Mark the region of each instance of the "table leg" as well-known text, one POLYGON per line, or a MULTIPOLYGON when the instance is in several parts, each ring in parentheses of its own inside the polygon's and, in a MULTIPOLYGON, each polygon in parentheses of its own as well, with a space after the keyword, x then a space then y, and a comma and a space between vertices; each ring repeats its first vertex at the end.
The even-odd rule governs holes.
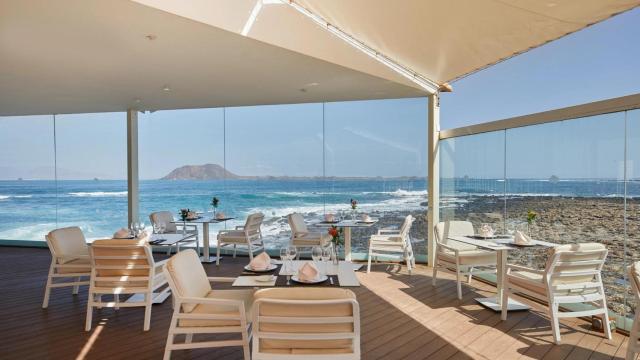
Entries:
POLYGON ((203 255, 201 258, 201 262, 204 263, 212 263, 216 261, 216 257, 211 257, 210 254, 210 248, 209 227, 209 223, 205 222, 203 224, 203 255))
POLYGON ((351 228, 349 227, 344 227, 344 232, 345 246, 345 261, 351 262, 351 228))
MULTIPOLYGON (((497 292, 496 297, 486 298, 476 298, 475 300, 479 302, 482 305, 497 312, 501 311, 502 303, 501 305, 503 290, 504 292, 504 280, 506 272, 506 266, 508 251, 506 250, 499 250, 497 253, 497 277, 496 282, 497 292)), ((508 301, 508 311, 516 311, 529 310, 530 307, 513 299, 509 298, 508 301)))

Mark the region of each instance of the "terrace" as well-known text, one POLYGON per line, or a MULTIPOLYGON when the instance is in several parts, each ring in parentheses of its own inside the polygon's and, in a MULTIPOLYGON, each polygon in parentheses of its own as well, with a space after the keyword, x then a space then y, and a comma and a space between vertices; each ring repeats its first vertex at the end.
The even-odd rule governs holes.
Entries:
MULTIPOLYGON (((153 306, 149 331, 142 330, 144 312, 141 308, 96 309, 91 330, 83 331, 89 295, 84 285, 73 298, 66 289, 54 289, 46 309, 41 306, 51 258, 44 236, 55 229, 78 226, 88 242, 112 238, 118 229, 141 223, 147 232, 157 231, 148 220, 151 213, 165 210, 176 216, 186 207, 213 221, 191 223, 199 236, 179 249, 147 245, 157 262, 185 253, 184 249, 202 249, 202 267, 208 276, 238 278, 249 261, 247 250, 231 256, 237 246, 222 248, 220 266, 209 263, 221 246, 217 236, 244 224, 251 215, 261 213, 260 245, 274 260, 296 239, 290 214, 299 213, 313 232, 327 233, 327 214, 342 219, 338 258, 365 266, 354 272, 359 286, 350 286, 337 274, 335 286, 353 292, 359 308, 359 357, 364 359, 461 358, 622 358, 626 354, 637 302, 628 267, 640 259, 638 217, 640 135, 640 94, 628 95, 441 131, 440 108, 460 79, 597 23, 637 13, 638 1, 563 2, 559 3, 472 2, 464 5, 409 0, 402 8, 383 2, 372 4, 362 1, 189 1, 177 3, 159 0, 77 1, 48 2, 8 0, 0 4, 0 79, 0 255, 5 296, 1 308, 7 339, 2 358, 161 358, 169 337, 173 299, 153 306), (602 243, 608 251, 600 275, 614 332, 609 340, 598 327, 597 304, 562 304, 562 312, 578 311, 578 318, 560 318, 561 343, 554 338, 546 300, 519 291, 508 296, 530 307, 527 311, 509 311, 507 320, 475 299, 495 297, 497 303, 506 284, 504 263, 547 270, 556 245, 602 243), (493 256, 487 275, 477 269, 472 284, 461 284, 461 299, 457 299, 456 261, 447 264, 432 286, 434 264, 438 264, 448 241, 468 243, 493 256), (367 271, 372 235, 390 227, 400 228, 407 215, 415 219, 398 245, 399 256, 384 256, 367 271), (486 226, 510 241, 502 251, 487 245, 486 226), (455 220, 471 223, 473 234, 448 233, 455 220), (520 233, 544 242, 530 248, 514 244, 520 233), (357 199, 357 209, 350 210, 349 199, 357 199), (410 270, 408 252, 418 263, 410 270), (361 223, 366 214, 376 221, 361 223), (434 229, 442 222, 447 233, 434 229)), ((171 358, 241 358, 250 355, 239 346, 172 351, 171 358)), ((222 334, 211 338, 230 342, 234 335, 222 334)), ((127 301, 115 296, 108 307, 127 301)), ((218 284, 220 292, 238 287, 218 284)), ((253 324, 253 347, 259 333, 253 324)), ((313 259, 321 274, 324 265, 313 259)))

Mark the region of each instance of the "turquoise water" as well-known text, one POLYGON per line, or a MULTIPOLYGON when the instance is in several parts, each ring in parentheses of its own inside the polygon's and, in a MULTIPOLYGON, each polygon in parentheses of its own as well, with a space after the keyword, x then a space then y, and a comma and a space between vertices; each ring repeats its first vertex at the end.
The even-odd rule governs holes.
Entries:
MULTIPOLYGON (((408 210, 421 209, 420 203, 426 201, 425 179, 397 180, 370 179, 366 180, 264 180, 175 181, 149 180, 140 182, 140 215, 148 224, 147 215, 153 211, 168 210, 176 212, 181 208, 188 208, 198 211, 209 211, 211 198, 216 195, 221 201, 218 210, 238 219, 225 224, 229 227, 242 224, 247 214, 257 211, 265 212, 266 220, 263 230, 266 236, 276 236, 286 230, 278 219, 294 211, 305 213, 310 217, 319 217, 326 211, 348 210, 350 198, 358 199, 362 212, 408 210)), ((84 181, 0 181, 0 239, 31 240, 43 240, 46 233, 54 228, 68 226, 80 226, 88 239, 109 237, 119 228, 127 225, 127 194, 126 181, 84 181)), ((216 231, 217 227, 211 227, 212 234, 216 231)))

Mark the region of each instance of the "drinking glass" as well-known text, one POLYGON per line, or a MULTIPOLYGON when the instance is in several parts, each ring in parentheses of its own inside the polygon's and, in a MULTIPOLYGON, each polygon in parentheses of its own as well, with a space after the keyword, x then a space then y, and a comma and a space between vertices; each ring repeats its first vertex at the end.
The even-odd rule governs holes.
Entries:
POLYGON ((153 228, 153 232, 154 234, 158 234, 159 232, 159 227, 157 223, 154 223, 152 224, 153 228))
POLYGON ((288 270, 288 249, 285 247, 281 248, 280 249, 280 258, 282 262, 284 269, 285 272, 289 271, 288 270))
POLYGON ((322 249, 318 246, 314 246, 312 249, 312 253, 311 256, 315 266, 316 264, 316 268, 319 268, 319 263, 321 259, 322 255, 322 249))
POLYGON ((294 266, 293 265, 293 261, 296 257, 297 253, 297 249, 295 246, 291 245, 290 244, 287 248, 288 258, 289 261, 291 266, 290 265, 290 269, 292 273, 295 272, 294 266))
POLYGON ((325 270, 325 274, 328 275, 328 272, 329 262, 331 259, 331 255, 332 251, 331 249, 331 245, 328 245, 323 248, 322 247, 321 261, 323 262, 325 270))
POLYGON ((160 233, 163 234, 165 233, 166 229, 166 224, 164 223, 160 223, 159 228, 160 233))

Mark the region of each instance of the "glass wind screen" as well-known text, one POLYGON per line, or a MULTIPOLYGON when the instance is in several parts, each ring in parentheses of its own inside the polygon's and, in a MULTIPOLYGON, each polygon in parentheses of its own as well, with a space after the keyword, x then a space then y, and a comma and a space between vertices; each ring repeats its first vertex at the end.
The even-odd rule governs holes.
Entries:
MULTIPOLYGON (((229 204, 225 195, 224 143, 223 109, 191 109, 186 110, 159 111, 139 115, 139 137, 140 219, 150 226, 149 214, 158 211, 171 211, 178 220, 180 209, 188 209, 199 212, 212 212, 211 199, 217 196, 221 201, 216 211, 226 211, 229 204)), ((225 225, 211 225, 210 232, 213 246, 217 231, 225 225)), ((200 235, 203 229, 199 226, 200 235)))
POLYGON ((90 114, 56 115, 56 145, 58 208, 58 227, 79 226, 87 239, 110 238, 117 229, 127 226, 127 154, 126 113, 95 113, 90 114))
POLYGON ((28 116, 0 117, 0 239, 7 240, 35 240, 44 241, 44 235, 56 227, 56 200, 53 116, 28 116))
POLYGON ((427 172, 426 145, 427 107, 424 99, 392 100, 330 103, 325 104, 325 138, 326 212, 336 213, 345 217, 361 216, 366 213, 380 222, 372 228, 352 230, 352 250, 364 257, 367 250, 369 237, 381 227, 399 227, 406 216, 411 213, 416 219, 410 233, 415 254, 426 254, 426 180, 427 172), (355 215, 351 210, 350 201, 353 197, 358 203, 355 215))
POLYGON ((309 223, 322 216, 324 204, 323 180, 323 129, 322 104, 303 104, 301 105, 288 105, 230 108, 226 109, 226 136, 227 170, 231 175, 227 182, 227 201, 229 213, 238 219, 228 225, 243 225, 246 218, 250 213, 261 212, 266 216, 262 228, 263 241, 268 249, 278 249, 288 244, 291 235, 286 215, 295 212, 301 213, 309 223))
MULTIPOLYGON (((626 267, 627 267, 640 260, 640 147, 640 109, 626 112, 627 135, 626 172, 626 176, 628 180, 626 186, 626 220, 625 224, 626 242, 626 252, 625 263, 624 274, 627 280, 625 284, 627 291, 625 297, 625 308, 627 320, 626 327, 630 328, 632 319, 637 310, 638 300, 631 287, 626 267)), ((616 249, 617 256, 620 257, 621 247, 618 243, 616 249)), ((622 276, 622 274, 618 274, 618 281, 622 276)))
POLYGON ((504 193, 505 189, 504 178, 505 131, 492 132, 447 139, 440 141, 440 221, 455 220, 470 221, 477 230, 483 224, 488 224, 498 232, 504 231, 504 193))

